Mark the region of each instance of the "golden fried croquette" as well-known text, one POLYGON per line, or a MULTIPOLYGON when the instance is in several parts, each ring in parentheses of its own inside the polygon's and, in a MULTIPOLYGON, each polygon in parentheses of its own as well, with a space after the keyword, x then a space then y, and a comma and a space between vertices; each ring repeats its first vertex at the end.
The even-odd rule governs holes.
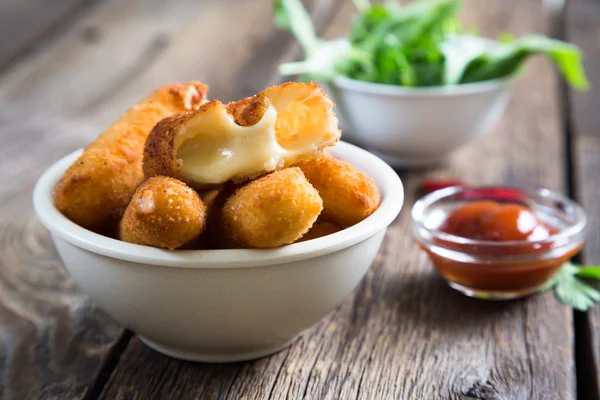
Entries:
POLYGON ((306 233, 312 226, 322 209, 322 201, 317 192, 307 180, 300 169, 292 167, 277 171, 257 179, 238 189, 225 203, 221 212, 222 231, 231 245, 240 247, 261 248, 270 248, 292 243, 306 233))
POLYGON ((333 108, 334 104, 322 89, 314 84, 291 82, 269 88, 255 96, 227 105, 214 100, 202 105, 199 110, 189 113, 177 114, 163 120, 155 126, 146 141, 143 166, 146 178, 162 175, 174 177, 199 190, 229 181, 241 182, 290 165, 301 159, 311 158, 323 148, 334 144, 339 140, 340 134, 333 108))
POLYGON ((170 177, 154 177, 143 183, 135 193, 125 212, 120 224, 120 236, 123 241, 173 250, 193 241, 199 237, 206 227, 206 208, 198 194, 182 182, 170 177))
POLYGON ((331 222, 325 221, 318 219, 313 225, 309 231, 296 242, 301 242, 310 240, 315 239, 329 235, 342 230, 343 228, 336 224, 331 222))
POLYGON ((343 227, 351 226, 363 220, 376 210, 380 202, 380 194, 374 182, 366 175, 357 170, 348 163, 338 160, 326 153, 311 160, 301 161, 297 165, 304 173, 309 182, 316 188, 323 201, 324 208, 321 216, 323 220, 333 222, 343 227))
POLYGON ((146 138, 155 124, 162 119, 177 112, 197 109, 206 96, 207 86, 196 81, 185 84, 167 85, 155 91, 148 97, 128 110, 93 142, 85 148, 83 153, 66 171, 55 189, 54 202, 56 207, 68 218, 82 227, 99 232, 117 222, 137 188, 144 180, 142 167, 143 151, 146 138))

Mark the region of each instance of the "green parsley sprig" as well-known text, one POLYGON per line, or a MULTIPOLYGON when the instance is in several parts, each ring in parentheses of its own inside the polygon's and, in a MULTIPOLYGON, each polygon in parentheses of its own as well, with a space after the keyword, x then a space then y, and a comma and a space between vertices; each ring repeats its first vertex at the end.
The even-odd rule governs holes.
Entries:
POLYGON ((584 267, 569 262, 564 264, 561 270, 556 276, 539 290, 544 291, 554 288, 555 293, 557 298, 561 303, 569 305, 580 311, 586 311, 593 307, 596 302, 600 301, 600 291, 584 280, 600 280, 600 266, 592 266, 584 267))

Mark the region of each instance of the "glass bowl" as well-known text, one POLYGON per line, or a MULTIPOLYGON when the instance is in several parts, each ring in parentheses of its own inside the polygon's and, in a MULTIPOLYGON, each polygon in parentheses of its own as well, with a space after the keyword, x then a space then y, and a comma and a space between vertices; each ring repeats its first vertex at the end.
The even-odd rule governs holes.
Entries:
POLYGON ((559 271, 562 265, 577 253, 583 245, 587 220, 583 209, 576 203, 566 197, 546 189, 530 190, 517 188, 488 186, 484 187, 451 187, 432 192, 416 202, 412 210, 413 233, 418 243, 428 254, 434 266, 451 287, 468 296, 493 300, 514 299, 535 293, 559 271), (542 222, 556 229, 556 233, 543 240, 497 241, 468 239, 443 232, 439 228, 454 210, 471 202, 489 200, 501 203, 516 203, 530 208, 542 222))

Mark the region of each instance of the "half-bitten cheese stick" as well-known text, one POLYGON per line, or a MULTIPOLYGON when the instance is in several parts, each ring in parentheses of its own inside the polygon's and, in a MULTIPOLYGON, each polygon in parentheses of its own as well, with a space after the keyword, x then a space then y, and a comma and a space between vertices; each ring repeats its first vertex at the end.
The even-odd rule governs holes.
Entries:
POLYGON ((291 165, 299 160, 312 158, 324 148, 334 145, 341 137, 337 119, 333 111, 334 104, 323 89, 312 83, 287 82, 278 86, 268 88, 256 95, 228 105, 212 100, 193 112, 174 115, 163 120, 154 127, 147 140, 144 152, 144 171, 147 178, 154 176, 172 176, 199 190, 204 190, 231 181, 240 183, 291 165))

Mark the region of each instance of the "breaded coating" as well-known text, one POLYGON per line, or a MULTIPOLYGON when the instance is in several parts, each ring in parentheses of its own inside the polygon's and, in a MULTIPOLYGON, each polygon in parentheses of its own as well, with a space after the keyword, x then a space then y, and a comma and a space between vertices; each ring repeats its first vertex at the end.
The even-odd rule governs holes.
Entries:
POLYGON ((288 166, 300 160, 312 158, 323 148, 334 145, 340 138, 337 119, 333 111, 334 104, 324 91, 315 84, 290 82, 269 88, 254 96, 226 105, 215 100, 205 103, 197 111, 177 114, 163 120, 154 127, 145 144, 143 167, 146 178, 162 175, 174 177, 197 189, 201 190, 230 181, 239 183, 288 166))
POLYGON ((233 116, 235 123, 241 126, 253 126, 261 120, 270 103, 268 99, 264 96, 255 95, 255 96, 245 98, 236 102, 232 102, 227 105, 227 112, 233 116))
POLYGON ((299 162, 297 165, 304 173, 309 182, 316 188, 323 201, 324 208, 321 215, 321 219, 336 223, 344 228, 356 224, 371 215, 377 208, 380 202, 380 194, 374 182, 366 175, 357 170, 348 163, 338 160, 326 153, 311 160, 299 162))
POLYGON ((55 189, 54 200, 55 206, 68 218, 82 227, 98 232, 106 230, 106 226, 115 226, 138 186, 144 181, 142 166, 143 150, 147 136, 156 123, 166 117, 178 112, 198 109, 206 96, 207 86, 196 81, 186 84, 167 85, 157 90, 127 111, 92 143, 85 148, 83 153, 66 171, 55 189))
POLYGON ((232 196, 228 198, 221 212, 222 230, 233 246, 253 248, 272 248, 292 243, 306 233, 313 225, 322 209, 322 201, 315 189, 306 179, 300 169, 292 167, 277 171, 252 181, 235 192, 232 196))
POLYGON ((343 228, 336 224, 331 222, 325 221, 319 219, 313 224, 312 228, 296 242, 302 242, 326 236, 342 230, 343 228))
POLYGON ((138 188, 126 209, 120 224, 120 236, 121 240, 132 243, 174 250, 191 242, 198 238, 205 228, 207 215, 206 208, 198 194, 182 182, 170 177, 154 177, 145 182, 138 188))

